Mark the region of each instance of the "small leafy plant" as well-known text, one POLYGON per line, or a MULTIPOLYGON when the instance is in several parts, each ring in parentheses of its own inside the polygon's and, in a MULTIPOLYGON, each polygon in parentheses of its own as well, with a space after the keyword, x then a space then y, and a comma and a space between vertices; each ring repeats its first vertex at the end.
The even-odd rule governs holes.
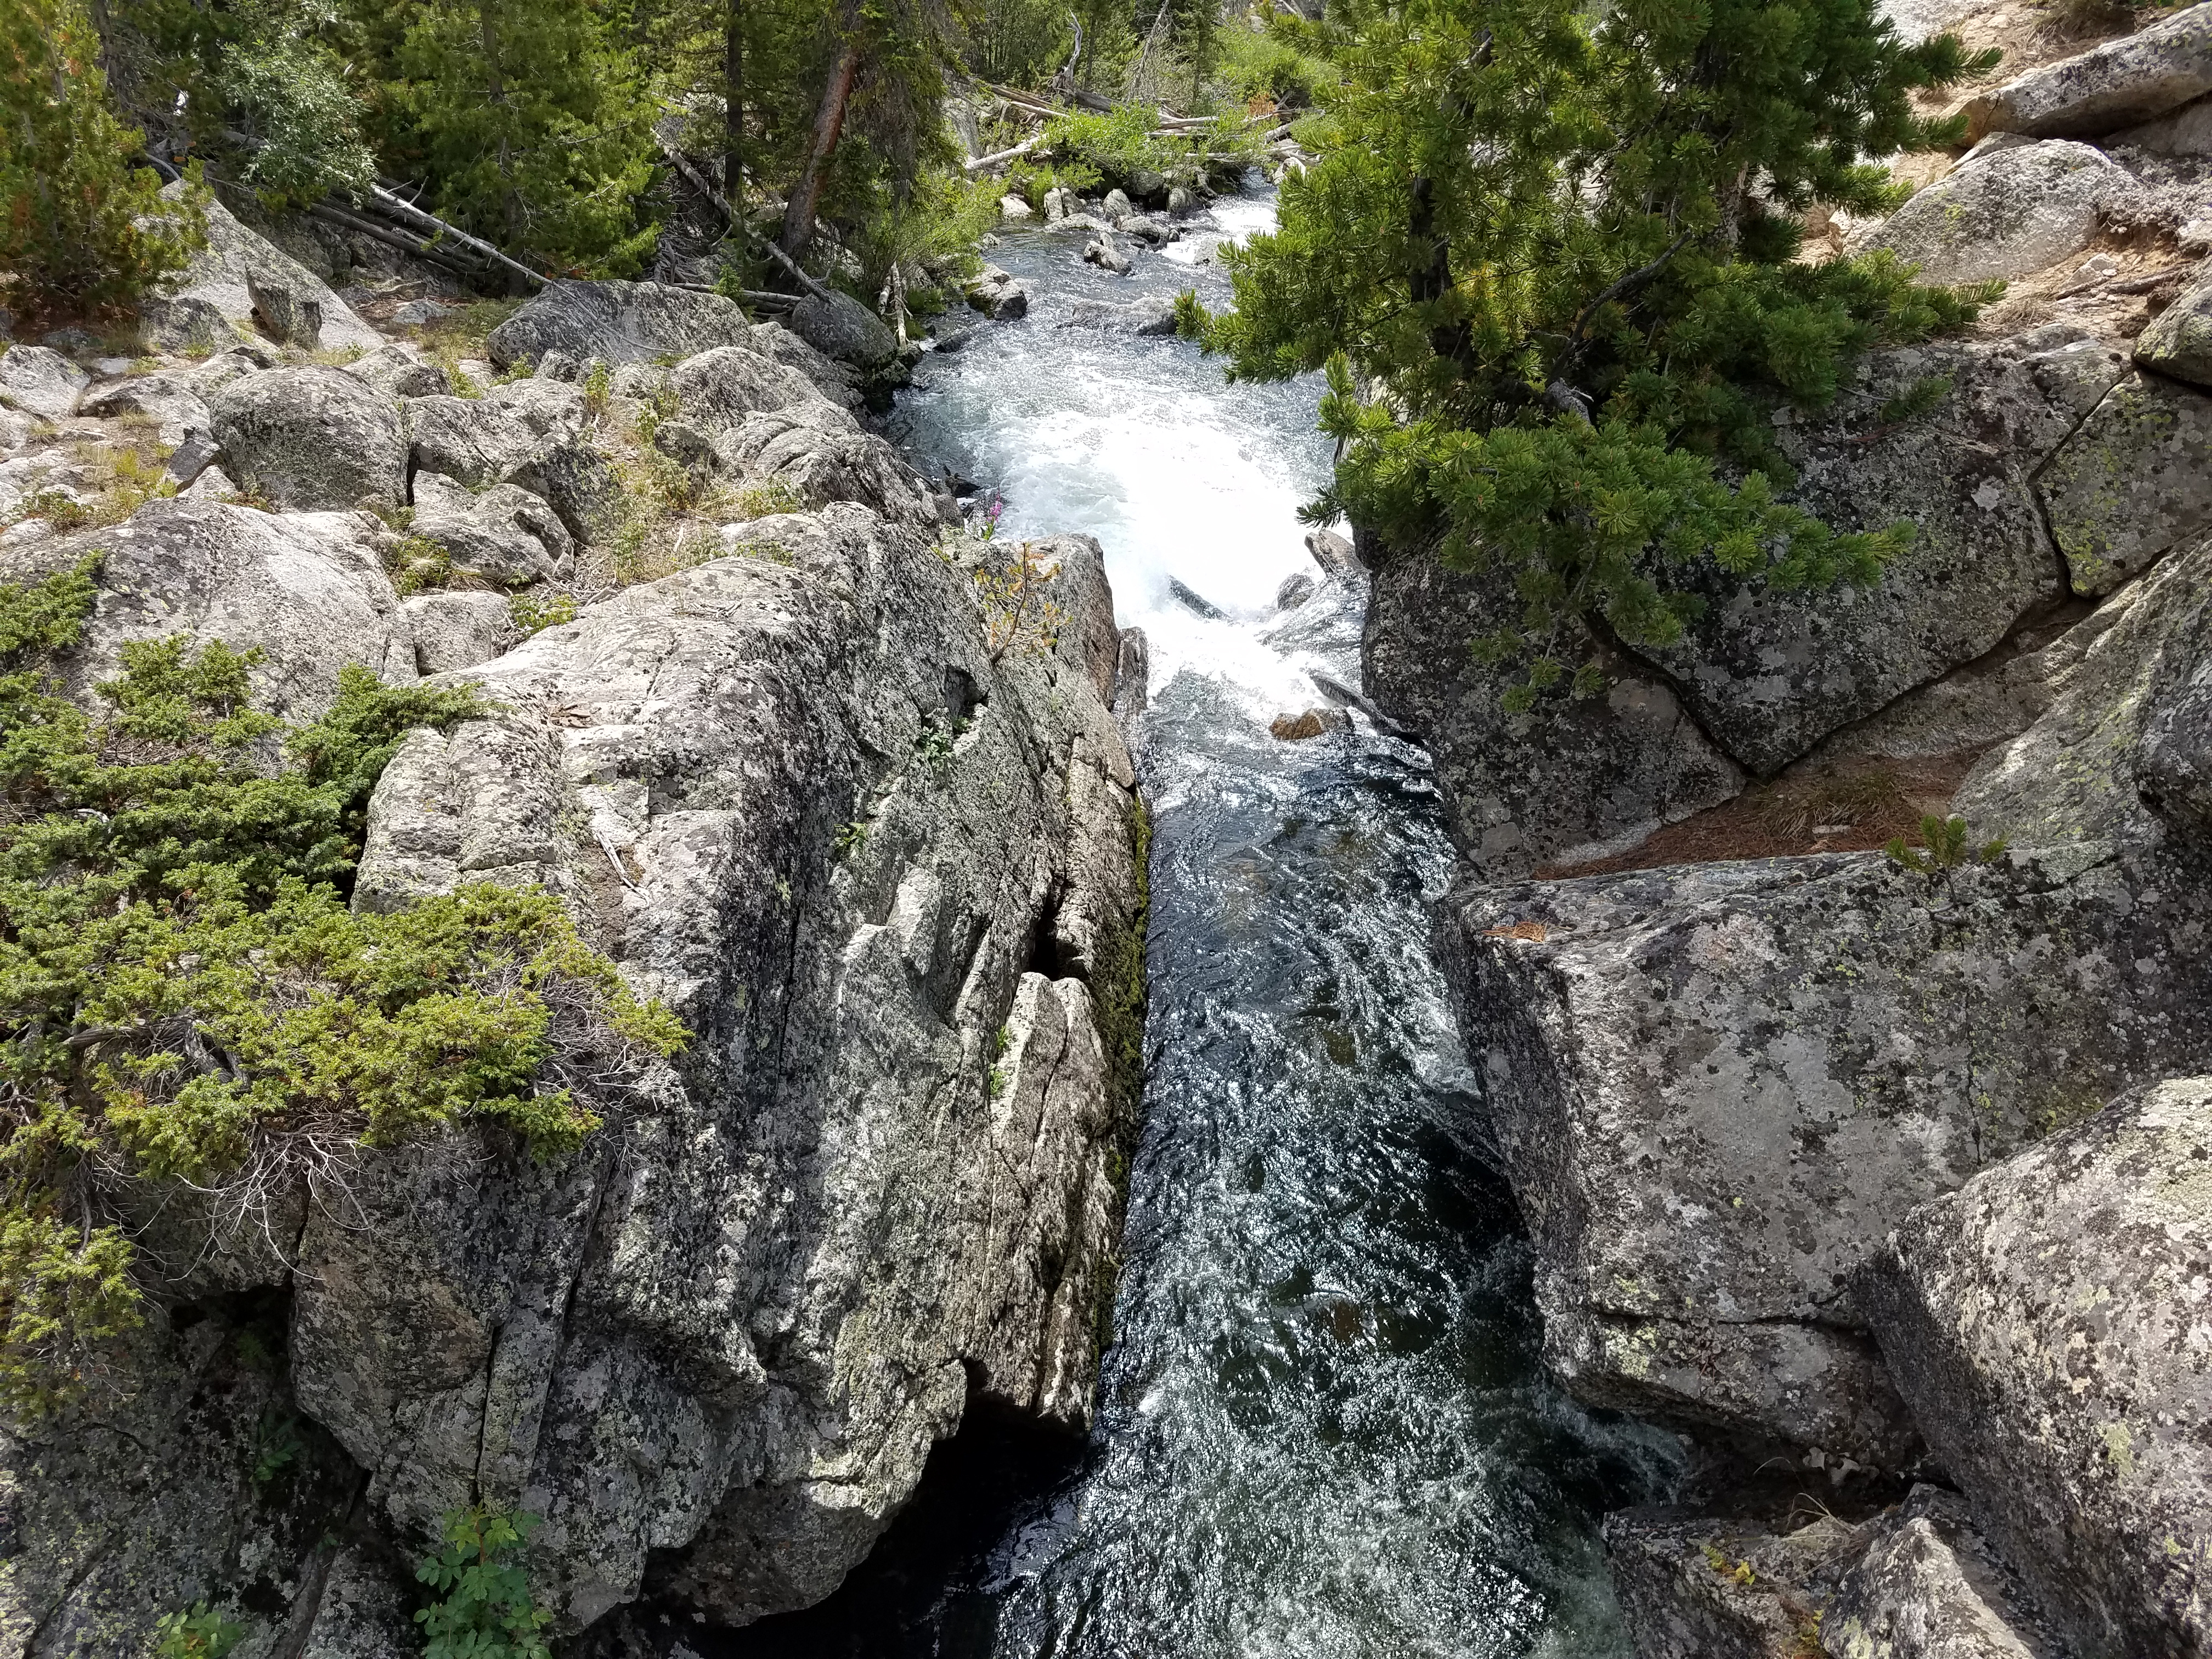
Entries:
POLYGON ((156 1623, 155 1659, 222 1659, 243 1638, 244 1626, 222 1617, 203 1599, 188 1610, 170 1613, 156 1623))
POLYGON ((416 1577, 443 1598, 415 1613, 427 1639, 426 1659, 550 1659, 544 1632, 552 1615, 534 1602, 521 1561, 530 1534, 540 1522, 538 1517, 483 1504, 449 1511, 443 1519, 444 1548, 419 1563, 416 1577))
POLYGON ((297 1431, 297 1420, 290 1413, 272 1408, 265 1412, 256 1425, 252 1448, 254 1455, 252 1480, 257 1488, 268 1486, 296 1462, 302 1447, 297 1431))
POLYGON ((915 745, 919 760, 930 769, 941 772, 950 763, 953 756, 957 732, 933 725, 926 725, 916 738, 915 745))
POLYGON ((510 600, 510 615, 514 624, 526 638, 545 629, 574 622, 579 611, 574 598, 565 592, 542 598, 527 591, 514 594, 510 600))

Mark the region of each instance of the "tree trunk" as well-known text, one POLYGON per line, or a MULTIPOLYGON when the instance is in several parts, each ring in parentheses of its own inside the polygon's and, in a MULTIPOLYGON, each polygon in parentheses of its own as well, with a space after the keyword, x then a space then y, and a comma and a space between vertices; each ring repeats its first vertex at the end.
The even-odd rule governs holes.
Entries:
POLYGON ((744 125, 744 80, 743 0, 728 0, 726 18, 725 82, 726 119, 724 170, 724 195, 733 219, 742 212, 744 125))
POLYGON ((781 239, 785 252, 797 260, 811 241, 826 167, 838 141, 860 62, 860 46, 848 40, 833 63, 817 114, 807 161, 789 197, 781 239))

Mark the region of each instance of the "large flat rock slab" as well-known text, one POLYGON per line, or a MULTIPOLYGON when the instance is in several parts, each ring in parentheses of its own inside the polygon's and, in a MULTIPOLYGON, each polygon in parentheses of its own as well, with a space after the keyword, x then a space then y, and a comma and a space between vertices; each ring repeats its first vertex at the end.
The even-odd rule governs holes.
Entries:
POLYGON ((2083 1659, 2182 1659, 2212 1648, 2212 1079, 2197 1077, 2149 1086, 1911 1215, 1865 1276, 1862 1294, 1894 1375, 1940 1462, 1973 1500, 1994 1538, 2083 1659))
POLYGON ((1778 1441, 1818 1462, 1902 1468, 1916 1434, 1876 1356, 1851 1275, 1913 1207, 1954 1188, 2054 1123, 2071 1121, 2121 1089, 2212 1054, 2212 900, 2194 883, 2146 878, 2106 850, 2085 849, 1921 877, 1874 854, 1808 857, 1455 891, 1438 911, 1437 943, 1482 1074, 1498 1153, 1534 1238, 1547 1359, 1582 1399, 1693 1427, 1778 1441))

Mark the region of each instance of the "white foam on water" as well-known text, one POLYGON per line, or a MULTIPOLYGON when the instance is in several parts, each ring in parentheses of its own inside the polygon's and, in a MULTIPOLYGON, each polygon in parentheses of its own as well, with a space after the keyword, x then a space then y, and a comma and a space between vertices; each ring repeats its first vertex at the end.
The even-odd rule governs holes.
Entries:
MULTIPOLYGON (((1276 591, 1292 573, 1316 574, 1297 511, 1327 477, 1326 453, 1314 433, 1310 389, 1229 384, 1219 365, 1177 339, 1143 340, 1053 326, 1035 312, 1028 322, 974 343, 941 392, 908 400, 919 424, 955 433, 974 454, 982 483, 1005 497, 998 535, 1025 537, 1086 532, 1102 544, 1121 625, 1146 631, 1156 690, 1185 670, 1212 675, 1236 687, 1253 711, 1308 707, 1314 695, 1304 671, 1254 637, 1252 625, 1273 613, 1276 591), (1176 580, 1225 615, 1210 620, 1174 595, 1176 580)), ((1239 238, 1274 224, 1273 198, 1223 198, 1211 211, 1224 238, 1239 238)))

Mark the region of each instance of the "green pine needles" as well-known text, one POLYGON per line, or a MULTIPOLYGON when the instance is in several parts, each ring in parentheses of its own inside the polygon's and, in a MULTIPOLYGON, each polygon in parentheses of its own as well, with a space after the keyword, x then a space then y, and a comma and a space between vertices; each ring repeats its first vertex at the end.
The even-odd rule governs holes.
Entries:
POLYGON ((109 109, 99 40, 80 0, 11 0, 0 12, 0 296, 15 304, 101 311, 131 303, 168 274, 183 270, 204 237, 204 216, 197 195, 174 204, 160 200, 161 179, 137 164, 143 137, 109 109))
POLYGON ((343 1181, 356 1147, 385 1147, 469 1116, 496 1120, 542 1158, 570 1153, 600 1121, 578 1085, 585 1073, 623 1080, 684 1041, 672 1015, 635 1000, 547 892, 473 885, 389 915, 354 914, 345 902, 375 778, 410 728, 447 726, 484 711, 473 692, 381 686, 366 670, 349 669, 328 714, 297 729, 247 707, 252 654, 173 639, 125 646, 123 672, 88 714, 55 690, 49 662, 76 641, 93 599, 96 557, 27 588, 0 584, 0 1398, 20 1410, 41 1407, 74 1391, 100 1344, 140 1322, 130 1224, 133 1192, 149 1182, 199 1194, 217 1231, 260 1225, 289 1194, 343 1181))
POLYGON ((1799 212, 1819 203, 1862 215, 1887 210, 1902 193, 1869 158, 1956 141, 1962 125, 1917 118, 1909 97, 1991 65, 1948 37, 1906 47, 1868 0, 1638 0, 1596 9, 1564 0, 1354 0, 1329 12, 1340 80, 1315 132, 1318 164, 1283 184, 1279 230, 1229 253, 1237 307, 1217 317, 1187 298, 1178 320, 1244 378, 1278 378, 1328 366, 1321 422, 1340 446, 1336 477, 1307 514, 1322 523, 1346 514, 1394 546, 1437 545, 1449 565, 1491 573, 1517 621, 1478 648, 1526 664, 1516 705, 1565 680, 1585 693, 1600 684, 1595 667, 1569 668, 1584 623, 1636 646, 1670 644, 1696 609, 1673 576, 1701 559, 1784 588, 1875 580, 1882 562, 1908 544, 1909 525, 1839 535, 1778 497, 1793 481, 1768 419, 1778 402, 1816 408, 1834 398, 1859 353, 1964 325, 1995 290, 1931 289, 1889 257, 1802 263, 1799 212))

